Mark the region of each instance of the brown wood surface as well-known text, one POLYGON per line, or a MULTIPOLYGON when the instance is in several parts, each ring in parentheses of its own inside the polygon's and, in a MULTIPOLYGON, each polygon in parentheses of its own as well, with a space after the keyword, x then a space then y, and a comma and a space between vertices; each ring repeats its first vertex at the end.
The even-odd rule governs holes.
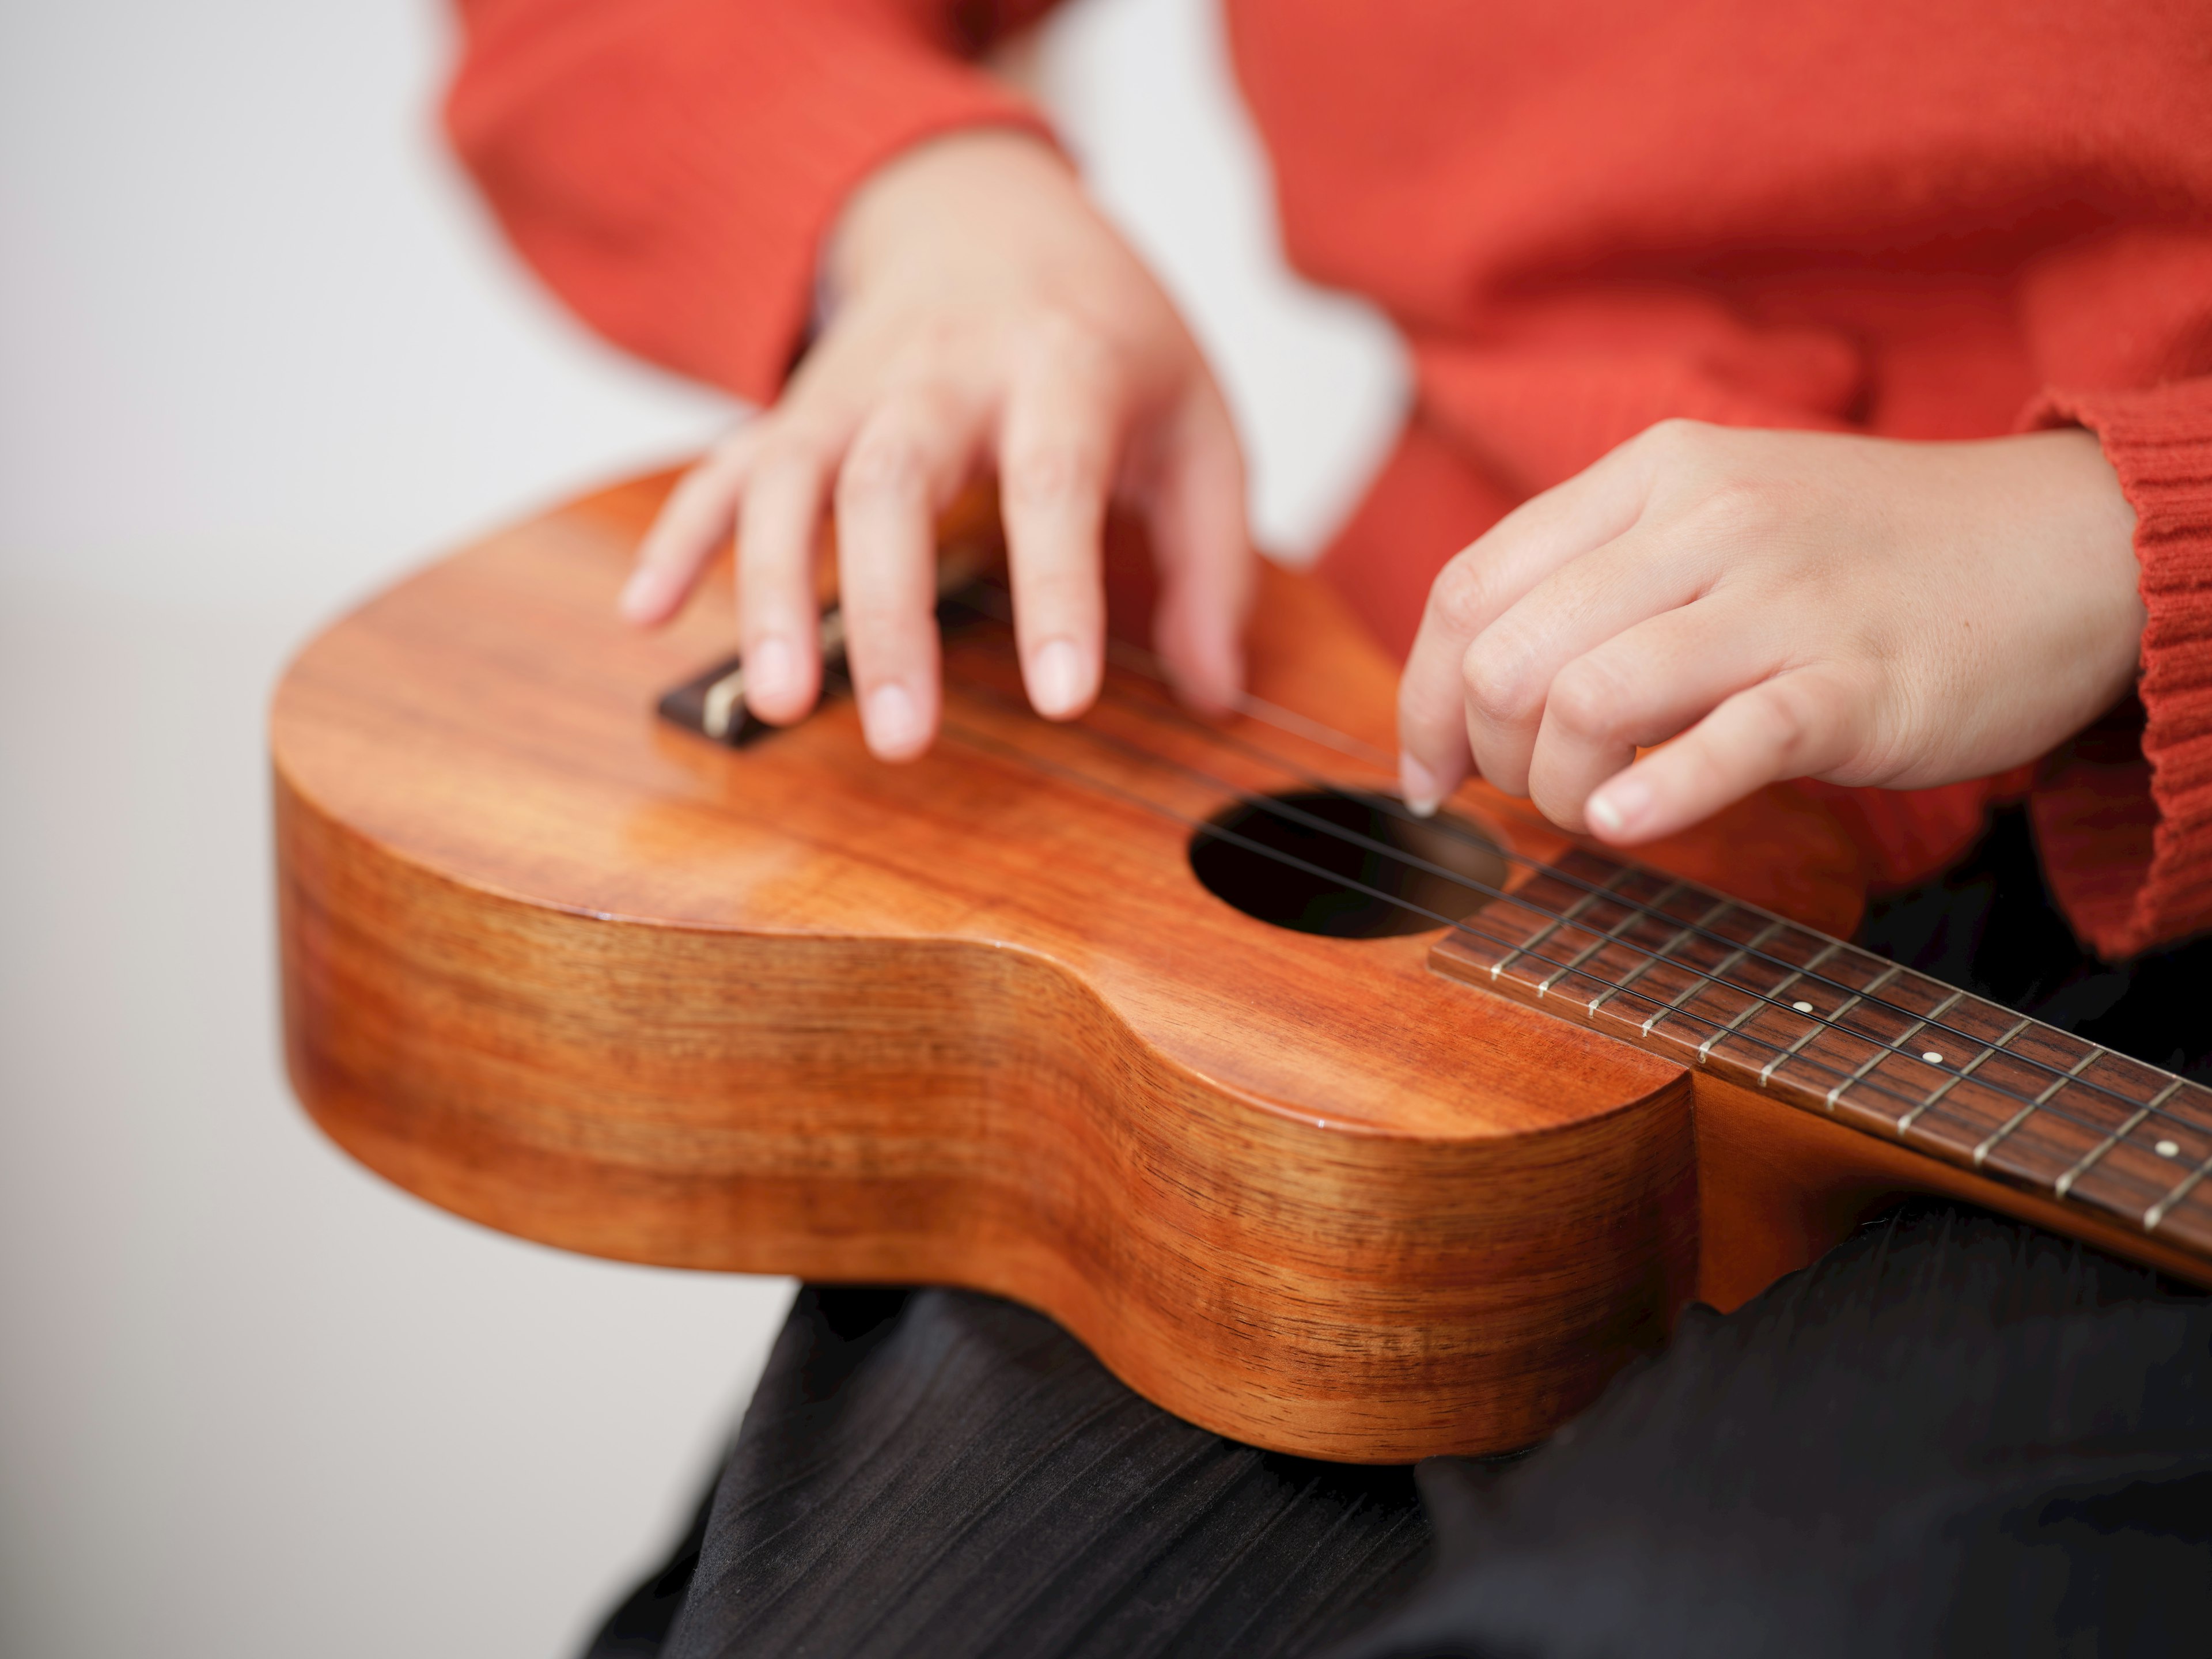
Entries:
MULTIPOLYGON (((1098 712, 1064 728, 1020 714, 1006 641, 988 628, 947 647, 949 737, 913 766, 873 763, 846 703, 738 751, 656 720, 654 700, 730 651, 726 583, 665 633, 634 634, 611 611, 631 550, 666 480, 621 485, 495 537, 403 582, 313 641, 284 676, 271 716, 287 1052, 298 1094, 339 1145, 405 1188, 488 1225, 561 1247, 634 1261, 843 1279, 962 1283, 1051 1313, 1148 1398, 1206 1426, 1283 1450, 1370 1462, 1526 1443, 1586 1403, 1695 1290, 1727 1304, 1810 1258, 1886 1193, 1924 1185, 2034 1214, 2028 1195, 1431 970, 1433 937, 1336 940, 1271 928, 1220 903, 1190 873, 1188 821, 1309 772, 1372 785, 1343 755, 1246 719, 1224 728, 1270 760, 1213 741, 1142 677, 1120 672, 1098 712)), ((1653 853, 1653 862, 1829 931, 1848 930, 1859 904, 1856 855, 1814 807, 1782 791, 1653 853)), ((1272 573, 1250 638, 1256 692, 1368 742, 1389 743, 1394 670, 1314 583, 1272 573)), ((1511 803, 1471 790, 1456 805, 1513 846, 1548 859, 1567 845, 1511 803)))

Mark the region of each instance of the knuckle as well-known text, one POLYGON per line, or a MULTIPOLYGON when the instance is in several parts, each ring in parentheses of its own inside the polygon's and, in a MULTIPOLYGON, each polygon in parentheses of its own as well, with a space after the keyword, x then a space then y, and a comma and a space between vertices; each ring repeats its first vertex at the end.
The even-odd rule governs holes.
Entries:
POLYGON ((837 498, 842 505, 905 499, 921 494, 926 484, 924 462, 915 445, 905 437, 879 429, 863 434, 847 454, 837 478, 837 498))
POLYGON ((1510 726, 1525 723, 1534 711, 1522 665, 1512 653, 1498 649, 1479 650, 1471 648, 1463 661, 1462 674, 1468 707, 1474 714, 1494 726, 1510 726))
POLYGON ((895 676, 915 662, 920 647, 933 633, 935 626, 927 606, 926 583, 918 587, 901 580, 899 572, 878 573, 878 580, 853 582, 840 596, 839 610, 845 623, 848 656, 864 677, 876 678, 895 676))
POLYGON ((1095 491, 1097 468, 1080 446, 1066 443, 1046 443, 1025 447, 1008 457, 1001 467, 1000 489, 1006 505, 1016 511, 1060 508, 1080 503, 1095 491))
POLYGON ((968 318, 956 313, 933 309, 911 319, 897 349, 895 379, 925 380, 935 378, 949 366, 973 355, 975 342, 968 318))
POLYGON ((1735 793, 1735 772, 1709 741, 1695 732, 1674 748, 1672 763, 1678 769, 1677 781, 1684 793, 1692 800, 1719 801, 1735 793))
POLYGON ((825 472, 834 459, 834 451, 826 435, 804 420, 778 420, 773 427, 760 434, 755 465, 759 472, 825 472))
POLYGON ((1491 607, 1491 593, 1481 567, 1472 556, 1462 555, 1448 564, 1437 579, 1431 591, 1431 605, 1437 621, 1453 637, 1471 638, 1486 624, 1491 607))
POLYGON ((1701 452, 1715 429, 1710 424, 1683 416, 1670 416, 1657 422, 1644 429, 1632 441, 1640 448, 1665 461, 1676 459, 1701 452))
POLYGON ((1088 319, 1066 307, 1048 307, 1030 319, 1024 331, 1026 354, 1057 372, 1102 376, 1109 371, 1113 359, 1112 344, 1104 332, 1088 319))
POLYGON ((685 475, 688 479, 724 473, 757 453, 766 428, 761 421, 746 421, 723 434, 685 475))
POLYGON ((1704 488, 1688 516, 1690 526, 1703 538, 1731 543, 1758 538, 1771 532, 1778 526, 1776 495, 1771 485, 1752 478, 1731 476, 1720 477, 1704 488))
POLYGON ((1802 680, 1792 678, 1771 683, 1756 703, 1762 742, 1780 764, 1785 767, 1808 755, 1825 724, 1826 699, 1802 680))
POLYGON ((1569 664, 1554 679, 1547 704, 1547 717, 1555 720, 1570 733, 1581 738, 1610 738, 1624 727, 1627 689, 1609 666, 1589 658, 1569 664))

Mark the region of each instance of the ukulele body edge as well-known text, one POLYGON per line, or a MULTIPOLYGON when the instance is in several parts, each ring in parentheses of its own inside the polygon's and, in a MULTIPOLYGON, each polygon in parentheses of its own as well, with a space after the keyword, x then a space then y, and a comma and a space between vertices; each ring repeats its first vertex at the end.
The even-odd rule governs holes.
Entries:
MULTIPOLYGON (((611 601, 665 477, 604 489, 428 566, 339 621, 302 651, 279 686, 270 720, 286 1055, 295 1092, 335 1142, 403 1188, 486 1225, 561 1248, 639 1262, 859 1282, 951 1283, 1012 1297, 1059 1319, 1138 1392, 1196 1423, 1270 1449, 1361 1462, 1502 1450, 1539 1439, 1585 1405, 1696 1296, 1726 1309, 1816 1257, 1887 1197, 1917 1189, 1981 1202, 2202 1280, 2203 1261, 1833 1118, 1812 1114, 1612 1030, 1589 1030, 1467 960, 1454 935, 1334 939, 1267 927, 1206 892, 1185 855, 1194 826, 1242 794, 1347 772, 1340 753, 1244 721, 1230 728, 1260 759, 1209 738, 1155 690, 1124 684, 1084 723, 1054 727, 1022 713, 1018 673, 987 639, 948 644, 948 735, 922 763, 889 769, 867 757, 845 703, 736 751, 657 720, 655 700, 727 653, 727 571, 675 626, 645 636, 615 622, 611 601)), ((1642 860, 1835 935, 1851 931, 1863 884, 1856 849, 1814 802, 1779 789, 1642 860)), ((1389 744, 1395 669, 1318 582, 1267 568, 1249 648, 1257 693, 1374 745, 1389 744)), ((1475 784, 1454 804, 1519 855, 1554 861, 1574 845, 1520 805, 1475 784)))

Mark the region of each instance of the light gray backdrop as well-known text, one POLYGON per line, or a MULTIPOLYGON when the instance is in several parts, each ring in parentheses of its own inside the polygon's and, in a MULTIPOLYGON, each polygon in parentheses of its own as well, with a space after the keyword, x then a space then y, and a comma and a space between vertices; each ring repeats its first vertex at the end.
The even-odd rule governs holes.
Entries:
MULTIPOLYGON (((12 0, 0 13, 0 1654, 6 1659, 324 1659, 560 1656, 678 1520, 743 1401, 789 1286, 643 1270, 563 1257, 461 1224, 380 1185, 323 1144, 288 1099, 275 1045, 261 708, 286 653, 314 625, 428 552, 602 476, 694 447, 737 413, 726 402, 619 360, 567 321, 506 255, 439 148, 432 117, 448 27, 428 0, 341 7, 250 0, 12 0)), ((1223 368, 1255 455, 1255 516, 1271 545, 1309 552, 1350 501, 1395 422, 1405 376, 1389 331, 1360 309, 1294 285, 1275 260, 1261 166, 1223 70, 1217 21, 1200 0, 1082 0, 1009 61, 1053 103, 1100 187, 1186 300, 1223 368)))

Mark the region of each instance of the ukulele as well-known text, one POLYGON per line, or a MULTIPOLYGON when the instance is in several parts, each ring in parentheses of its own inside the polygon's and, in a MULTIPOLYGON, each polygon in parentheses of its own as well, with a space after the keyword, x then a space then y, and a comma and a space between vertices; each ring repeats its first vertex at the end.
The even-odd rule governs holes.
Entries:
MULTIPOLYGON (((1251 696, 1218 721, 1179 706, 1141 648, 1118 642, 1095 710, 1060 726, 1026 710, 1000 588, 947 583, 943 735, 927 757, 898 768, 870 758, 836 672, 817 711, 784 730, 750 721, 728 652, 729 575, 660 634, 623 627, 611 605, 667 477, 605 489, 431 565, 337 623, 289 665, 271 713, 284 1021, 290 1079, 313 1119, 346 1151, 407 1191, 497 1230, 597 1255, 704 1269, 975 1287, 1048 1313, 1138 1392, 1188 1420, 1263 1447, 1346 1461, 1395 1461, 1526 1445, 1582 1408, 1693 1298, 1729 1309, 1814 1258, 1897 1194, 1941 1193, 2027 1219, 2199 1283, 2212 1283, 2212 1093, 1850 947, 1863 885, 1852 844, 1808 797, 1780 787, 1623 863, 1477 781, 1423 822, 1391 793, 1395 667, 1315 580, 1268 568, 1249 640, 1251 696)), ((1143 611, 1143 548, 1118 520, 1108 534, 1116 634, 1143 611)), ((988 570, 999 552, 988 505, 947 524, 947 568, 988 570)))

